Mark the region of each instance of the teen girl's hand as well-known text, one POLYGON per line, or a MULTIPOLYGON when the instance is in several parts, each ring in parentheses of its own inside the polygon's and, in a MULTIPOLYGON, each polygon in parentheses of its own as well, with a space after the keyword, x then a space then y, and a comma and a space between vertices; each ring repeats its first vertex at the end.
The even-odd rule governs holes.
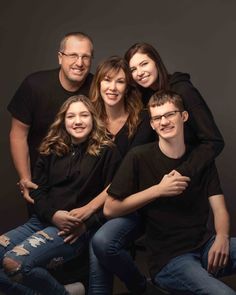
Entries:
POLYGON ((70 232, 61 231, 57 234, 60 236, 63 236, 64 238, 64 242, 67 243, 71 244, 75 242, 82 234, 86 232, 86 227, 84 223, 80 223, 79 225, 73 228, 70 232))
POLYGON ((52 220, 52 222, 55 226, 61 230, 66 232, 70 232, 70 231, 81 223, 81 221, 80 219, 70 215, 68 211, 63 210, 59 210, 53 215, 52 220))
POLYGON ((190 178, 185 176, 183 176, 178 172, 174 170, 168 174, 164 175, 164 176, 161 181, 158 185, 161 197, 175 196, 181 194, 187 187, 190 180, 190 178))

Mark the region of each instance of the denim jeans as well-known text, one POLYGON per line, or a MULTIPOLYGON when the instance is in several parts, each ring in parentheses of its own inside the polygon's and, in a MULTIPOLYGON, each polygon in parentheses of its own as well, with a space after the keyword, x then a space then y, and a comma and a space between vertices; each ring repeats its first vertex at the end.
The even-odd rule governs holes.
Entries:
POLYGON ((88 232, 85 233, 72 244, 64 243, 63 238, 58 235, 59 230, 55 227, 42 222, 34 215, 33 215, 27 223, 8 232, 0 237, 0 259, 1 263, 0 278, 0 290, 6 294, 30 295, 39 293, 47 295, 52 294, 64 295, 68 294, 63 285, 62 285, 49 273, 47 269, 54 268, 78 255, 84 246, 88 243, 92 233, 88 232), (20 265, 11 273, 6 274, 3 270, 2 262, 4 257, 10 258, 20 265))
POLYGON ((96 232, 91 241, 90 250, 90 268, 89 295, 99 294, 102 295, 108 295, 112 294, 113 274, 117 275, 125 284, 129 290, 137 294, 141 293, 145 289, 146 279, 139 271, 135 265, 131 256, 126 249, 129 244, 143 234, 144 230, 144 226, 142 220, 138 214, 134 213, 127 216, 112 219, 108 221, 96 232))
POLYGON ((219 280, 217 278, 230 275, 236 272, 236 238, 230 238, 230 256, 228 264, 225 268, 221 270, 215 275, 213 275, 207 272, 208 253, 216 237, 212 237, 205 245, 198 250, 178 256, 170 260, 168 264, 164 266, 161 270, 154 278, 154 283, 168 290, 177 290, 181 294, 190 294, 209 295, 235 295, 236 292, 219 280))

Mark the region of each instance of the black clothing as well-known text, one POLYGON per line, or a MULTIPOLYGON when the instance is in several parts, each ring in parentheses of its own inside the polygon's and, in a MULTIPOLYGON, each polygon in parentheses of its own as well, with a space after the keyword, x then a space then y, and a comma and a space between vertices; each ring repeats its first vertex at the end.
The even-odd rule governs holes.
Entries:
POLYGON ((127 123, 123 126, 115 136, 114 141, 116 145, 122 156, 123 158, 129 150, 134 147, 140 145, 155 141, 157 137, 155 131, 151 128, 149 115, 147 111, 145 110, 140 112, 140 121, 137 127, 137 129, 132 137, 128 137, 128 127, 127 123))
POLYGON ((37 216, 44 221, 51 222, 51 219, 55 212, 59 210, 71 210, 86 205, 109 185, 117 167, 121 159, 120 154, 115 147, 104 147, 98 156, 93 156, 86 153, 86 145, 83 144, 78 146, 74 146, 69 154, 62 157, 52 154, 48 156, 40 156, 35 167, 33 181, 39 185, 38 189, 32 191, 31 195, 35 202, 34 206, 37 216))
POLYGON ((47 131, 59 109, 66 99, 73 95, 80 94, 88 95, 93 75, 89 74, 85 81, 78 91, 70 92, 63 88, 59 80, 59 69, 54 69, 52 70, 42 71, 31 74, 25 78, 13 97, 8 106, 8 110, 12 116, 25 124, 30 126, 28 137, 28 141, 31 164, 31 171, 38 157, 37 147, 38 148, 47 131))
MULTIPOLYGON (((222 193, 219 182, 216 166, 212 164, 207 167, 191 181, 187 189, 181 195, 174 197, 165 197, 159 198, 141 209, 146 219, 146 226, 147 246, 151 253, 151 258, 149 262, 151 274, 157 273, 171 258, 198 248, 202 245, 209 239, 210 235, 206 225, 208 220, 209 206, 208 197, 222 193)), ((157 142, 134 148, 130 151, 122 162, 108 190, 108 194, 116 198, 124 198, 137 192, 142 191, 160 182, 164 175, 170 172, 187 160, 192 150, 187 151, 184 156, 179 159, 174 159, 166 157, 160 150, 157 142)))
MULTIPOLYGON (((224 146, 224 141, 222 136, 216 125, 212 114, 206 103, 199 92, 192 84, 190 80, 190 75, 188 74, 177 72, 169 76, 169 89, 182 97, 185 109, 189 114, 189 118, 185 125, 185 142, 190 145, 196 145, 196 148, 192 152, 187 161, 183 162, 180 166, 176 168, 182 175, 188 176, 191 178, 202 171, 205 167, 211 163, 214 159, 222 150, 224 146)), ((156 91, 142 88, 144 106, 147 104, 151 96, 156 91)))

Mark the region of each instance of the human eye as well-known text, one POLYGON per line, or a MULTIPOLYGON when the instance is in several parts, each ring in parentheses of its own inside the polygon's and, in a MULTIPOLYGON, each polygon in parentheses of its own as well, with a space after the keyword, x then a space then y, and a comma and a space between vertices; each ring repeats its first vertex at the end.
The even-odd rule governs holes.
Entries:
POLYGON ((170 119, 174 117, 176 113, 175 111, 170 111, 172 112, 169 112, 165 114, 165 118, 170 119))
POLYGON ((78 58, 78 55, 74 53, 70 53, 72 54, 68 54, 68 57, 72 58, 70 59, 74 59, 78 58))
POLYGON ((125 84, 127 82, 123 79, 119 79, 117 82, 121 84, 125 84))
POLYGON ((155 122, 160 122, 161 118, 161 116, 154 116, 153 118, 152 116, 152 121, 155 122))
POLYGON ((75 115, 73 114, 67 114, 66 117, 66 119, 71 119, 75 117, 75 115))
POLYGON ((85 118, 90 116, 90 113, 85 112, 80 115, 85 118))
POLYGON ((92 56, 87 55, 83 55, 82 58, 84 61, 89 61, 91 57, 92 56))
POLYGON ((143 67, 147 65, 149 63, 147 61, 143 61, 141 64, 141 67, 143 67))
POLYGON ((110 80, 109 76, 105 76, 103 79, 103 81, 110 81, 110 80))
POLYGON ((133 67, 131 68, 130 69, 131 74, 132 73, 137 69, 133 67))

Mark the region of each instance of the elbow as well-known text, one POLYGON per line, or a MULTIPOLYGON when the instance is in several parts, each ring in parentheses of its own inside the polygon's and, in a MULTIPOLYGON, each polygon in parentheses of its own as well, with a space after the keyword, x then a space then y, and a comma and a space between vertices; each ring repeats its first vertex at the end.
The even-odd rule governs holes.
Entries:
POLYGON ((217 155, 219 155, 221 153, 225 146, 225 143, 222 135, 215 143, 215 150, 217 155))
POLYGON ((219 153, 224 149, 225 145, 224 139, 222 137, 222 140, 219 144, 219 153))
POLYGON ((106 202, 103 209, 103 212, 104 216, 108 219, 112 219, 114 217, 116 216, 113 216, 114 213, 112 209, 108 207, 111 207, 107 205, 106 206, 106 202))

